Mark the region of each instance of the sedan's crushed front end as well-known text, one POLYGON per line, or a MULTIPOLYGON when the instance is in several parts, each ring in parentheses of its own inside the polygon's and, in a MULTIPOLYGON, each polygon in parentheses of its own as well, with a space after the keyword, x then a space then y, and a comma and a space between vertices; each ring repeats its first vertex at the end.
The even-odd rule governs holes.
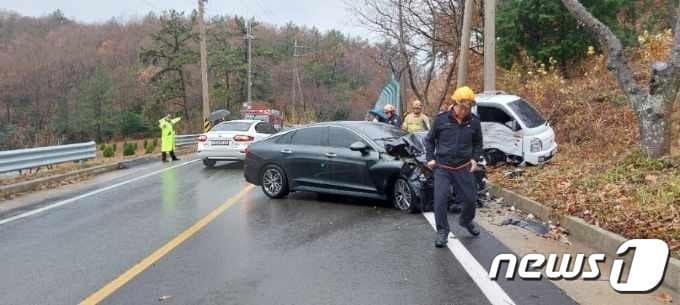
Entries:
MULTIPOLYGON (((434 200, 434 176, 432 170, 427 167, 427 161, 425 157, 425 149, 424 140, 427 133, 416 133, 407 135, 396 140, 386 143, 385 147, 388 154, 396 157, 401 160, 403 164, 400 175, 407 180, 414 194, 412 204, 421 211, 432 211, 434 200)), ((485 164, 484 160, 480 160, 478 169, 475 173, 476 186, 478 195, 478 205, 483 205, 490 197, 488 191, 485 164)), ((449 193, 449 204, 450 210, 457 210, 453 188, 449 193)))

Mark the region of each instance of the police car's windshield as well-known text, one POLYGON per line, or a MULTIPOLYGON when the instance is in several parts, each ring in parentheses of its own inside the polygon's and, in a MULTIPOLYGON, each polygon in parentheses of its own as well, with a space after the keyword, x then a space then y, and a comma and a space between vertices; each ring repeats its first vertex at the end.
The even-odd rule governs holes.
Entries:
POLYGON ((527 128, 534 128, 545 124, 545 120, 529 103, 524 100, 520 99, 510 103, 509 106, 517 115, 521 121, 525 124, 527 128))

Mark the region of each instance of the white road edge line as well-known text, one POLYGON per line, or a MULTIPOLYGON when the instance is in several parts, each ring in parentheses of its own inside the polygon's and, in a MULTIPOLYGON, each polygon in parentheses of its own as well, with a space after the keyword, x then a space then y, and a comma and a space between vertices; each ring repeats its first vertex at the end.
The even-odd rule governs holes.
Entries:
MULTIPOLYGON (((515 305, 514 302, 498 284, 498 283, 490 279, 486 271, 482 266, 452 233, 449 234, 448 248, 452 253, 475 283, 484 294, 491 304, 496 305, 506 305, 510 304, 515 305)), ((423 213, 423 215, 435 230, 436 232, 436 227, 434 213, 430 212, 423 213)))
POLYGON ((124 181, 102 188, 68 199, 57 202, 53 204, 4 219, 0 220, 0 226, 11 222, 38 214, 49 210, 63 206, 84 198, 110 190, 114 188, 152 176, 173 169, 182 167, 201 160, 197 159, 180 164, 172 166, 159 170, 128 180, 124 181))

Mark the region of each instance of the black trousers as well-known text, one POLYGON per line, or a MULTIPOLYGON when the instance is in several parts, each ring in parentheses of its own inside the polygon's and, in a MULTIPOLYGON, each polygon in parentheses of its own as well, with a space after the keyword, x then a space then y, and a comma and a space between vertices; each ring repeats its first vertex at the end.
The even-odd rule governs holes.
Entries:
POLYGON ((470 166, 457 170, 452 170, 437 168, 434 171, 434 209, 437 232, 441 234, 448 234, 450 231, 447 215, 448 211, 449 193, 451 185, 455 194, 456 203, 462 205, 462 211, 460 217, 460 224, 465 226, 471 223, 475 216, 476 204, 476 184, 474 174, 470 172, 470 166))
MULTIPOLYGON (((169 153, 173 161, 174 160, 178 160, 179 159, 175 156, 174 151, 170 151, 169 153)), ((167 159, 167 154, 166 152, 162 152, 162 161, 166 161, 167 159)))

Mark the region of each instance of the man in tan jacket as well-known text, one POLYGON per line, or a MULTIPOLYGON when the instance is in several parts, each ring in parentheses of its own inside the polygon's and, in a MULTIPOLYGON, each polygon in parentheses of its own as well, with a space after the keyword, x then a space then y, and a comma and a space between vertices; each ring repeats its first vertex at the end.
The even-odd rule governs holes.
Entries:
POLYGON ((410 133, 426 131, 430 130, 430 119, 424 114, 422 112, 423 105, 419 100, 415 100, 412 104, 412 112, 406 116, 402 125, 402 129, 410 133))

